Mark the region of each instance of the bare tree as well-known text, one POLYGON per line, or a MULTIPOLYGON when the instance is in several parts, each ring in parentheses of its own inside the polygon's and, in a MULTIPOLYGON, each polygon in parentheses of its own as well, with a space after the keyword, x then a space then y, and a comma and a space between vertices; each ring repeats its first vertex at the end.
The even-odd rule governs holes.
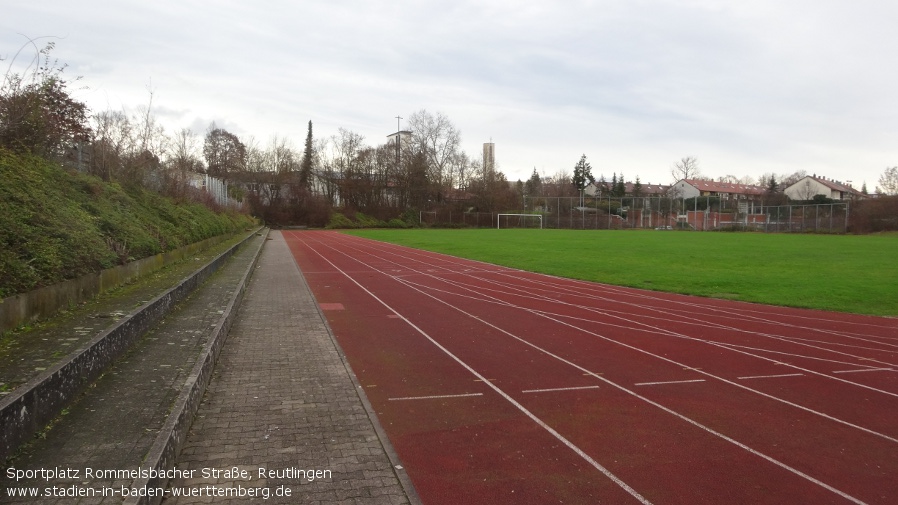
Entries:
POLYGON ((299 164, 297 155, 290 142, 286 137, 275 135, 271 139, 267 153, 268 171, 278 173, 289 173, 298 170, 299 164))
POLYGON ((127 115, 120 111, 105 111, 96 114, 92 117, 93 129, 93 134, 91 143, 90 172, 108 181, 117 177, 122 169, 124 161, 134 149, 134 140, 132 124, 127 115))
POLYGON ((780 184, 784 189, 798 182, 803 178, 807 176, 807 172, 804 170, 799 170, 787 176, 781 176, 780 180, 780 184))
POLYGON ((877 193, 889 195, 898 195, 898 166, 886 168, 882 175, 880 176, 876 190, 877 193))
POLYGON ((323 195, 328 203, 333 206, 337 204, 338 198, 338 188, 339 176, 331 147, 334 138, 330 138, 318 139, 314 140, 315 157, 318 161, 318 170, 314 171, 313 184, 314 191, 321 195, 323 195))
POLYGON ((576 194, 572 180, 572 174, 566 170, 561 169, 552 176, 545 178, 543 185, 544 192, 546 196, 555 197, 564 197, 575 196, 576 194))
MULTIPOLYGON (((742 177, 738 177, 729 173, 727 176, 718 177, 717 182, 735 184, 754 185, 756 181, 753 177, 747 175, 742 177)), ((765 180, 765 181, 769 181, 769 178, 765 180)))
POLYGON ((203 153, 207 163, 207 170, 212 175, 226 179, 230 173, 244 170, 246 161, 246 148, 236 135, 217 127, 213 121, 208 130, 204 142, 203 153))
POLYGON ((812 200, 817 193, 816 185, 812 181, 812 179, 808 178, 801 184, 799 186, 796 193, 800 200, 812 200))
POLYGON ((685 156, 675 163, 671 169, 671 175, 674 180, 674 182, 685 179, 695 179, 701 177, 698 159, 692 156, 685 156))
POLYGON ((168 193, 175 196, 181 196, 187 190, 189 174, 202 172, 204 167, 199 155, 199 141, 196 134, 188 128, 182 128, 169 139, 169 146, 164 164, 167 170, 165 183, 168 193))
POLYGON ((148 87, 148 101, 146 105, 138 107, 137 112, 133 117, 132 122, 135 126, 137 149, 140 152, 150 152, 157 156, 162 157, 165 153, 167 139, 164 132, 164 128, 158 124, 152 110, 154 95, 154 91, 148 87))
POLYGON ((259 142, 254 136, 250 136, 245 139, 246 159, 246 171, 252 173, 267 172, 267 163, 266 154, 263 148, 260 147, 259 142))
POLYGON ((444 186, 446 177, 451 179, 450 171, 460 154, 461 135, 459 131, 443 113, 432 114, 423 109, 410 115, 408 121, 409 128, 412 132, 414 148, 424 153, 428 167, 428 179, 437 186, 444 186))
POLYGON ((199 140, 195 132, 187 128, 182 128, 170 138, 170 146, 167 150, 166 162, 170 169, 176 170, 180 172, 197 171, 203 165, 200 156, 199 140))

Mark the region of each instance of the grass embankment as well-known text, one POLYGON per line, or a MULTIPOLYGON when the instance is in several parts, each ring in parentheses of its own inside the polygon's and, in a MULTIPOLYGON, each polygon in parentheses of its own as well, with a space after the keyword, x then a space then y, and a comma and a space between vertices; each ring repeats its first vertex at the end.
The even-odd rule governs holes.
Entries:
POLYGON ((151 191, 108 183, 94 177, 67 171, 41 158, 19 156, 0 149, 0 297, 5 297, 176 248, 211 237, 243 229, 254 223, 249 216, 232 212, 218 214, 198 203, 176 202, 151 191))
POLYGON ((898 315, 898 234, 862 235, 829 235, 639 231, 503 230, 367 230, 350 232, 356 235, 526 270, 585 280, 671 292, 789 306, 878 315, 898 315))

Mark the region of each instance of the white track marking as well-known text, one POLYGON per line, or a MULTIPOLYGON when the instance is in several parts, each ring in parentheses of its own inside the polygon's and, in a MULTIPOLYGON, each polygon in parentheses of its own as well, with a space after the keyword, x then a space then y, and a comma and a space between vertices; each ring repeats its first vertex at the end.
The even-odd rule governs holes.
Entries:
MULTIPOLYGON (((688 335, 634 320, 592 307, 574 304, 551 298, 524 295, 520 295, 499 291, 500 294, 504 294, 538 300, 542 299, 551 302, 601 314, 621 320, 629 324, 625 326, 608 323, 603 323, 603 325, 628 329, 637 329, 628 325, 636 325, 647 328, 656 333, 699 342, 766 361, 784 365, 803 372, 874 391, 891 396, 898 397, 898 393, 883 390, 868 385, 855 382, 787 363, 782 363, 770 358, 737 349, 728 344, 710 340, 696 338, 688 335)), ((589 333, 593 332, 572 324, 560 321, 560 319, 568 319, 582 321, 586 323, 595 323, 595 321, 579 317, 531 309, 498 299, 489 295, 469 296, 418 284, 403 279, 404 283, 411 285, 418 285, 427 289, 456 296, 470 298, 515 308, 543 316, 589 333)), ((892 364, 826 349, 820 349, 826 351, 893 366, 892 364)), ((472 291, 470 287, 460 285, 455 281, 433 277, 442 282, 472 291)), ((645 352, 641 349, 617 341, 603 336, 607 340, 619 343, 625 346, 645 352)), ((486 289, 480 288, 481 291, 498 291, 486 289)), ((724 328, 740 331, 738 328, 724 328)), ((765 337, 771 335, 758 334, 765 337)))
POLYGON ((696 379, 692 380, 667 381, 653 382, 636 383, 633 385, 637 386, 658 385, 675 384, 692 383, 701 382, 705 382, 705 379, 696 379))
POLYGON ((601 387, 597 385, 592 386, 570 387, 556 388, 542 389, 526 390, 520 391, 523 393, 541 393, 546 392, 569 391, 576 390, 597 389, 601 387))
MULTIPOLYGON (((611 311, 561 301, 554 298, 529 294, 518 294, 487 288, 485 291, 492 291, 508 295, 550 302, 573 307, 619 319, 631 325, 635 324, 649 329, 654 332, 671 336, 704 343, 720 348, 766 361, 791 367, 799 371, 874 391, 891 396, 898 397, 898 393, 894 393, 866 385, 787 363, 782 363, 767 357, 731 348, 729 344, 697 338, 630 319, 626 317, 617 315, 611 311)), ((577 319, 587 322, 593 322, 582 318, 529 309, 485 294, 473 296, 456 293, 418 284, 406 279, 396 279, 412 287, 416 285, 424 289, 431 290, 457 296, 470 298, 506 306, 533 313, 568 326, 575 328, 650 355, 655 355, 636 347, 602 336, 578 326, 561 321, 556 318, 571 319, 577 319)), ((898 442, 898 440, 879 433, 829 416, 788 401, 752 389, 747 387, 710 374, 706 374, 738 387, 760 394, 764 396, 837 421, 873 434, 898 442)), ((406 269, 454 286, 469 292, 474 291, 471 287, 462 283, 416 271, 410 267, 403 265, 406 269)), ((714 326, 735 331, 739 331, 780 340, 786 339, 773 335, 751 332, 714 323, 707 323, 703 326, 714 326)), ((856 359, 869 359, 823 348, 819 349, 852 357, 856 359)), ((616 325, 604 322, 608 326, 613 326, 628 329, 636 329, 631 326, 616 325)), ((396 261, 377 256, 380 260, 399 265, 396 261)), ((505 286, 516 291, 523 291, 520 287, 505 286)), ((496 281, 480 279, 492 284, 503 284, 496 281)), ((892 366, 896 365, 875 360, 870 360, 882 364, 892 366)), ((372 265, 365 263, 353 258, 368 267, 374 269, 372 265)), ((535 282, 528 279, 519 279, 531 284, 535 282)), ((679 363, 665 358, 660 358, 683 366, 679 363)), ((577 284, 581 284, 585 281, 571 281, 577 284)), ((656 312, 656 308, 647 307, 656 312)), ((648 319, 660 319, 649 316, 648 319)), ((412 260, 421 263, 425 263, 418 260, 412 260)), ((809 347, 817 347, 804 344, 809 347)), ((484 291, 482 287, 478 290, 484 291)), ((636 304, 627 304, 637 306, 636 304)))
MULTIPOLYGON (((888 395, 898 398, 898 393, 895 393, 802 367, 738 349, 728 344, 694 337, 605 312, 598 309, 563 302, 546 297, 548 301, 606 315, 621 320, 631 325, 619 325, 603 322, 605 326, 644 331, 698 342, 795 369, 810 374, 888 395), (630 326, 634 324, 648 329, 641 329, 630 326)), ((509 307, 532 313, 624 346, 684 367, 684 364, 656 355, 637 347, 604 336, 582 327, 562 321, 562 319, 581 321, 588 325, 596 321, 578 317, 531 309, 481 293, 477 296, 466 295, 422 285, 403 279, 396 279, 420 291, 424 289, 459 297, 467 298, 509 307), (413 286, 420 286, 420 289, 413 286)), ((777 397, 763 393, 706 372, 707 375, 736 386, 816 414, 835 420, 829 416, 777 397)), ((841 420, 836 420, 848 425, 888 439, 897 442, 898 440, 841 420)), ((432 277, 437 280, 473 292, 471 288, 446 279, 432 277)), ((516 296, 534 299, 541 299, 533 296, 516 295, 516 296)))
MULTIPOLYGON (((607 297, 608 293, 616 293, 629 298, 642 299, 663 304, 677 305, 687 307, 678 311, 689 317, 695 317, 695 308, 715 313, 714 317, 742 320, 749 318, 763 323, 809 330, 821 333, 853 338, 858 336, 849 332, 842 332, 816 327, 807 327, 785 322, 768 319, 769 313, 742 307, 738 308, 733 307, 719 308, 700 303, 683 301, 655 295, 648 291, 636 292, 635 288, 629 288, 573 279, 560 279, 568 283, 562 286, 548 282, 539 282, 529 279, 518 279, 526 282, 561 288, 570 292, 570 283, 584 287, 589 295, 600 297, 615 303, 639 306, 643 305, 607 297), (760 314, 766 317, 754 316, 750 314, 760 314), (746 315, 736 315, 736 311, 746 315)), ((823 320, 835 323, 871 327, 880 330, 884 329, 890 330, 895 328, 891 325, 883 325, 861 322, 845 321, 841 319, 823 319, 819 316, 805 316, 798 314, 777 313, 776 316, 792 319, 809 320, 819 324, 823 320)), ((561 278, 545 274, 532 274, 555 282, 561 278)), ((877 316, 860 316, 872 319, 877 316)), ((742 305, 752 305, 743 301, 742 305)), ((657 303, 649 308, 657 308, 657 303)), ((875 336, 874 338, 888 338, 881 336, 875 336)), ((892 338, 893 341, 898 341, 898 338, 892 338)))
POLYGON ((737 377, 737 379, 744 380, 752 379, 775 378, 794 377, 801 376, 805 375, 801 373, 795 373, 793 374, 783 374, 769 375, 749 376, 737 377))
POLYGON ((832 373, 840 374, 845 373, 869 372, 880 371, 897 371, 892 368, 869 368, 867 369, 846 370, 838 371, 833 371, 832 373))
MULTIPOLYGON (((864 502, 786 464, 756 450, 734 439, 639 394, 536 345, 450 303, 412 286, 408 287, 471 318, 515 339, 528 346, 592 376, 618 389, 709 433, 735 445, 773 464, 859 505, 864 505, 864 502)), ((486 382, 498 393, 580 455, 607 476, 611 478, 634 496, 646 503, 645 499, 584 453, 552 428, 547 426, 533 414, 491 383, 486 382)), ((409 320, 401 315, 354 279, 346 275, 348 279, 379 302, 402 317, 409 325, 473 374, 483 379, 481 375, 462 361, 409 320)), ((370 266, 363 261, 337 250, 340 253, 357 262, 370 266)), ((317 254, 339 271, 339 268, 318 252, 312 249, 317 254)), ((377 270, 371 267, 385 276, 392 277, 388 274, 377 270)), ((403 279, 396 279, 399 283, 406 284, 403 279)), ((571 326, 569 324, 557 321, 561 324, 571 326)), ((871 432, 863 428, 857 428, 871 432)))
MULTIPOLYGON (((697 325, 704 327, 711 326, 738 332, 790 342, 828 352, 833 352, 857 358, 859 357, 823 347, 802 343, 803 340, 810 342, 819 342, 813 340, 762 333, 729 326, 723 324, 700 320, 695 320, 695 310, 682 314, 689 319, 678 321, 683 324, 697 325)), ((569 283, 563 286, 553 282, 540 282, 535 280, 512 276, 510 272, 521 272, 513 269, 506 269, 502 274, 518 282, 524 282, 530 285, 534 284, 555 289, 552 294, 558 294, 562 292, 568 295, 577 293, 571 293, 570 283, 581 285, 586 281, 563 279, 569 283)), ((644 316, 649 319, 657 319, 669 321, 672 314, 670 311, 663 311, 657 307, 616 300, 607 297, 607 292, 599 294, 592 290, 587 290, 583 295, 599 300, 609 301, 619 305, 628 305, 663 314, 663 317, 644 316)), ((855 338, 891 347, 893 345, 868 338, 864 339, 853 335, 816 328, 809 328, 776 321, 760 320, 766 324, 797 328, 850 338, 855 338)), ((546 296, 533 296, 532 291, 527 291, 531 298, 550 300, 559 303, 583 307, 589 309, 598 310, 597 308, 564 302, 555 298, 546 296)), ((519 285, 513 286, 494 280, 486 280, 486 282, 506 287, 520 292, 524 292, 519 285)), ((630 315, 626 312, 603 309, 601 313, 608 315, 618 312, 630 315)), ((722 315, 718 314, 713 317, 719 318, 733 318, 732 314, 726 313, 722 315)), ((825 342, 829 345, 852 347, 848 344, 832 342, 825 342)), ((535 274, 557 282, 557 278, 540 274, 535 274)), ((670 302, 700 307, 698 304, 688 304, 684 302, 676 302, 670 302)), ((874 349, 879 352, 895 352, 885 349, 874 349)), ((420 260, 412 259, 410 260, 427 265, 428 264, 420 260)), ((405 259, 409 257, 387 252, 405 259)), ((647 297, 653 300, 666 300, 653 297, 647 297)), ((897 365, 883 362, 884 365, 893 366, 897 365)), ((708 307, 708 309, 718 311, 720 310, 708 307)), ((452 282, 447 279, 442 279, 447 282, 452 282)), ((512 293, 504 293, 517 296, 512 293)))
MULTIPOLYGON (((450 351, 376 295, 342 270, 316 250, 312 250, 339 272, 379 303, 405 321, 408 325, 456 362, 491 388, 498 394, 537 424, 620 487, 644 505, 652 505, 648 500, 566 438, 495 385, 450 351)), ((361 263, 366 264, 348 255, 346 256, 361 263)), ((384 275, 390 276, 390 274, 380 272, 384 275)))
POLYGON ((389 401, 421 400, 434 399, 456 398, 469 397, 483 396, 483 393, 469 393, 467 394, 441 395, 428 396, 406 397, 392 398, 388 398, 389 401))
MULTIPOLYGON (((692 326, 717 328, 786 342, 823 351, 849 356, 856 359, 864 359, 857 356, 812 344, 818 341, 749 330, 697 318, 694 312, 685 312, 681 315, 684 319, 675 322, 692 326)), ((622 319, 629 321, 632 316, 630 312, 595 307, 574 303, 567 302, 547 295, 539 295, 527 290, 496 281, 485 280, 486 282, 499 285, 523 293, 522 295, 494 290, 498 292, 516 296, 522 296, 534 299, 545 299, 561 304, 575 306, 613 317, 617 314, 623 314, 622 319)), ((611 302, 617 305, 626 305, 636 307, 647 311, 660 313, 662 316, 652 316, 642 315, 641 318, 669 322, 674 313, 656 307, 626 302, 620 302, 604 296, 587 294, 583 296, 589 296, 597 300, 611 302)), ((824 342, 824 344, 848 347, 855 349, 869 349, 836 342, 824 342)), ((799 327, 803 329, 829 333, 848 338, 859 338, 811 328, 799 327)), ((795 326, 774 322, 766 322, 775 326, 795 326)), ((877 352, 895 353, 887 349, 871 349, 877 352)), ((877 344, 892 347, 898 347, 882 342, 872 341, 877 344)), ((542 284, 529 280, 524 280, 529 283, 542 284)), ((562 291, 567 295, 572 295, 569 291, 562 291)), ((728 318, 720 315, 714 315, 718 318, 728 318)), ((870 343, 871 339, 860 339, 870 343)), ((892 365, 891 363, 881 362, 886 365, 892 365)), ((559 291, 552 294, 558 295, 559 291)))

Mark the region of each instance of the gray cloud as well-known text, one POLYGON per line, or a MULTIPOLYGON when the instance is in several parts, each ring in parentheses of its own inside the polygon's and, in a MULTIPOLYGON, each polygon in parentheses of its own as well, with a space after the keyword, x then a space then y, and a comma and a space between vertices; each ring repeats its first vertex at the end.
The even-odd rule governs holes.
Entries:
POLYGON ((214 121, 261 140, 277 134, 302 140, 308 119, 314 121, 316 136, 332 135, 338 127, 355 130, 375 145, 396 127, 395 118, 423 108, 447 114, 462 131, 464 148, 476 157, 481 143, 494 139, 500 164, 511 179, 526 178, 533 168, 550 173, 571 167, 584 152, 601 173, 621 172, 651 182, 666 182, 672 162, 685 155, 697 155, 708 175, 755 175, 806 170, 873 186, 884 167, 898 164, 898 95, 893 91, 898 72, 893 62, 898 44, 891 33, 898 22, 898 4, 873 0, 850 4, 834 0, 733 1, 683 0, 524 2, 363 2, 358 0, 229 2, 170 1, 48 1, 9 4, 0 23, 0 55, 11 55, 29 36, 58 35, 56 55, 91 87, 82 97, 94 110, 137 106, 146 102, 149 86, 160 117, 170 131, 214 121))

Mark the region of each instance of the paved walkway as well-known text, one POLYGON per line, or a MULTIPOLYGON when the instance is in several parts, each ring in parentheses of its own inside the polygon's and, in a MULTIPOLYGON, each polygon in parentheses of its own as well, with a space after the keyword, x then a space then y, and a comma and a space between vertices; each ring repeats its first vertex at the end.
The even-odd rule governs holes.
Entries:
POLYGON ((212 501, 242 503, 254 495, 262 498, 269 492, 269 503, 335 504, 339 503, 390 504, 417 503, 417 498, 385 438, 376 428, 348 368, 280 232, 272 230, 220 359, 180 458, 177 468, 194 472, 194 478, 173 480, 165 504, 183 504, 209 501, 208 493, 220 495, 212 501), (202 478, 203 469, 231 470, 217 477, 202 478), (180 492, 194 492, 198 496, 174 498, 171 493, 176 489, 180 492), (260 477, 260 467, 271 472, 260 477), (227 491, 233 498, 221 497, 227 491))
MULTIPOLYGON (((273 231, 262 248, 262 254, 176 468, 193 473, 192 478, 176 478, 165 491, 165 503, 241 503, 268 495, 267 503, 419 503, 413 488, 373 417, 352 376, 280 232, 273 231), (260 466, 272 471, 259 478, 260 466), (192 497, 174 496, 184 492, 196 494, 192 497)), ((122 503, 122 489, 129 489, 137 479, 128 474, 140 468, 207 340, 210 328, 219 318, 263 239, 261 234, 236 253, 227 264, 143 338, 76 401, 55 423, 11 461, 11 468, 32 473, 20 480, 9 479, 6 467, 0 478, 0 503, 40 503, 69 504, 122 503), (37 493, 29 496, 11 497, 11 489, 37 493)), ((56 342, 68 342, 73 326, 84 326, 76 321, 57 326, 56 342)))

